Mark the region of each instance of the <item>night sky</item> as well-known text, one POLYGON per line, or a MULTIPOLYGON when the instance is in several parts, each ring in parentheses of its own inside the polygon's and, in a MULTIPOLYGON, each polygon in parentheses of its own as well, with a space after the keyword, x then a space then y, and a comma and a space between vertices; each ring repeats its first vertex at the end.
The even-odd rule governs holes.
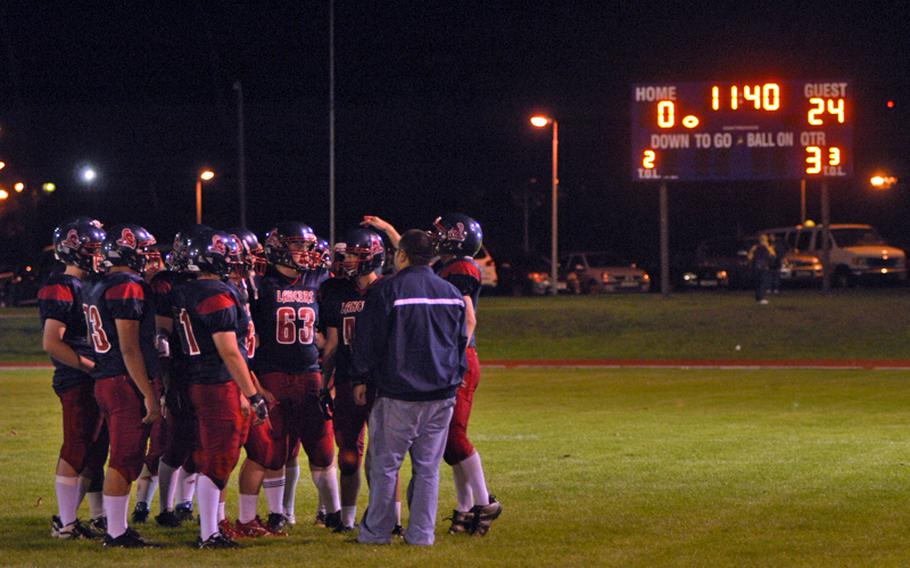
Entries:
MULTIPOLYGON (((521 244, 521 213, 517 199, 526 189, 543 199, 531 216, 531 244, 540 253, 548 253, 550 137, 526 122, 534 110, 552 113, 560 122, 561 249, 611 249, 647 264, 658 257, 657 186, 631 183, 629 89, 636 82, 763 78, 800 79, 847 77, 856 85, 855 180, 831 186, 834 222, 871 222, 898 245, 910 246, 910 185, 880 194, 868 190, 865 181, 872 170, 885 166, 910 181, 907 126, 910 80, 910 3, 820 3, 690 2, 355 2, 335 1, 338 232, 368 213, 383 215, 401 228, 426 225, 442 212, 458 210, 482 221, 488 245, 498 257, 513 254, 521 244)), ((194 179, 201 166, 211 166, 219 175, 205 190, 205 222, 218 227, 238 223, 237 107, 233 83, 241 80, 244 90, 249 225, 259 233, 279 219, 299 219, 328 235, 328 2, 40 2, 11 0, 0 3, 0 158, 9 164, 0 174, 0 186, 55 181, 58 191, 38 201, 38 220, 31 220, 22 194, 0 205, 0 257, 12 262, 31 244, 44 244, 58 220, 75 213, 93 214, 109 225, 126 220, 143 224, 165 242, 194 219, 194 179), (76 169, 87 162, 100 172, 92 188, 79 184, 76 169)), ((689 252, 700 239, 799 222, 799 183, 795 182, 675 184, 670 189, 671 250, 689 252)), ((809 217, 819 218, 817 187, 810 187, 809 217)))

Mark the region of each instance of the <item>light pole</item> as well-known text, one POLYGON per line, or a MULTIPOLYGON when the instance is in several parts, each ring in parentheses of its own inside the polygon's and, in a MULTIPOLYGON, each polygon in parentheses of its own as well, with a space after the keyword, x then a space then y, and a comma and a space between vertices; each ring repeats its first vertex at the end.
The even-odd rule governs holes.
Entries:
POLYGON ((558 292, 557 281, 558 232, 558 135, 558 121, 548 116, 535 115, 530 118, 530 122, 534 127, 543 128, 552 123, 552 168, 551 191, 551 271, 551 294, 555 296, 558 292))
POLYGON ((203 169, 198 175, 196 181, 196 224, 202 224, 202 182, 212 180, 215 176, 214 171, 207 169, 203 169))
POLYGON ((232 86, 237 93, 237 112, 238 134, 238 166, 239 188, 240 212, 240 223, 241 227, 247 227, 246 210, 246 186, 245 171, 244 128, 244 119, 243 92, 241 83, 238 79, 232 86))

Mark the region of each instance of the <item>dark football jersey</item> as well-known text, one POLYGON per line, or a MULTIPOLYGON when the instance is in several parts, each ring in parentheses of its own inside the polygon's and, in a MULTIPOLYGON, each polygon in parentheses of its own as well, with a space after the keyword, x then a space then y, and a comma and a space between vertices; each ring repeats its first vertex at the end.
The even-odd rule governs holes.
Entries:
POLYGON ((251 310, 251 301, 258 298, 258 277, 251 279, 242 279, 238 282, 230 281, 230 283, 235 289, 241 304, 241 323, 247 325, 247 331, 245 345, 241 350, 245 349, 245 354, 248 362, 255 357, 256 347, 256 334, 255 325, 252 319, 251 310))
POLYGON ((332 327, 337 329, 339 342, 336 353, 335 366, 336 382, 348 382, 353 375, 351 355, 351 348, 356 327, 356 321, 364 306, 365 296, 368 290, 360 290, 353 279, 333 278, 324 282, 320 290, 320 317, 323 328, 332 327))
MULTIPOLYGON (((481 273, 479 267, 472 257, 462 257, 452 259, 444 263, 440 262, 435 267, 438 275, 454 285, 463 295, 471 298, 476 313, 478 309, 478 304, 481 288, 481 273)), ((475 347, 475 338, 473 334, 469 341, 469 346, 475 347)))
MULTIPOLYGON (((60 322, 67 326, 62 340, 78 354, 93 359, 94 355, 86 336, 86 321, 83 309, 83 282, 76 277, 60 273, 51 274, 38 293, 38 304, 42 330, 47 319, 52 319, 60 322)), ((51 357, 54 367, 53 386, 56 391, 65 390, 75 385, 92 380, 87 373, 63 364, 51 357)))
POLYGON ((150 283, 155 299, 155 311, 157 316, 171 319, 173 323, 171 331, 168 337, 171 356, 170 376, 172 380, 181 381, 185 359, 178 327, 178 314, 174 307, 175 290, 186 283, 195 279, 195 275, 191 274, 168 271, 161 271, 154 276, 150 283))
POLYGON ((228 382, 232 379, 215 346, 213 335, 224 332, 235 332, 241 355, 247 357, 247 337, 249 326, 249 319, 243 307, 236 286, 219 280, 197 279, 176 287, 174 294, 174 306, 177 316, 175 324, 178 328, 184 355, 183 379, 189 383, 214 384, 228 382))
POLYGON ((157 354, 154 343, 156 329, 154 317, 155 309, 151 287, 138 275, 131 272, 121 271, 106 274, 90 287, 85 297, 83 308, 85 313, 88 335, 94 350, 95 367, 91 375, 96 379, 128 374, 123 358, 115 322, 118 319, 139 321, 139 341, 148 376, 153 377, 157 376, 159 370, 157 354))
POLYGON ((288 278, 273 270, 260 281, 259 299, 251 304, 253 321, 260 339, 254 367, 260 375, 270 372, 299 373, 319 371, 318 352, 315 342, 315 332, 318 321, 319 307, 316 296, 318 288, 314 286, 315 279, 307 279, 304 275, 288 278))

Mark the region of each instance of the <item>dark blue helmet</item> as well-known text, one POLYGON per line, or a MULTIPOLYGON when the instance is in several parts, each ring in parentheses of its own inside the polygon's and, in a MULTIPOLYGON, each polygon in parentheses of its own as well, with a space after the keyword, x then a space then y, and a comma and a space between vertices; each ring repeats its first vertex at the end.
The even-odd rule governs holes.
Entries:
POLYGON ((197 224, 179 232, 175 235, 171 251, 166 254, 165 261, 166 265, 170 270, 179 272, 186 271, 186 264, 187 250, 190 243, 201 235, 205 233, 213 231, 213 229, 207 225, 197 224))
POLYGON ((385 258, 385 249, 383 241, 380 235, 373 231, 365 228, 356 228, 347 232, 343 240, 335 244, 333 270, 338 277, 353 278, 382 269, 385 258))
POLYGON ((332 252, 328 241, 317 236, 317 241, 311 254, 311 266, 315 269, 329 270, 332 266, 332 252))
POLYGON ((311 253, 316 245, 317 239, 313 231, 308 225, 298 222, 283 222, 277 224, 267 233, 265 241, 265 254, 268 261, 272 264, 285 266, 301 272, 313 269, 311 253), (295 260, 295 255, 299 257, 295 260))
POLYGON ((124 266, 143 274, 149 266, 161 262, 160 253, 151 247, 157 243, 154 236, 142 226, 127 223, 115 226, 107 234, 101 248, 101 253, 104 267, 109 268, 117 266, 124 266))
POLYGON ((242 265, 240 243, 235 237, 223 231, 211 230, 201 232, 189 241, 186 251, 186 271, 194 273, 208 273, 227 278, 232 272, 239 270, 242 265))
POLYGON ((54 252, 56 259, 66 264, 74 265, 84 270, 95 272, 99 271, 101 262, 100 249, 106 237, 106 233, 99 221, 88 217, 77 217, 66 221, 56 228, 53 235, 54 252))
POLYGON ((267 261, 265 257, 265 250, 258 238, 251 230, 243 227, 235 227, 226 231, 236 238, 241 248, 240 257, 246 272, 253 271, 260 275, 264 274, 267 265, 267 261))
POLYGON ((483 234, 479 223, 466 215, 455 213, 438 217, 434 223, 434 236, 439 254, 450 254, 458 256, 475 256, 482 246, 483 234))

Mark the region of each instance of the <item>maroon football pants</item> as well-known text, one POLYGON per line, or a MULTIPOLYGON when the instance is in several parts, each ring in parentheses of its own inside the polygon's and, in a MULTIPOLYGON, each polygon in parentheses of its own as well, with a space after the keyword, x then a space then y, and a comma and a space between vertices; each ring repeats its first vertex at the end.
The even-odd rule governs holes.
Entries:
POLYGON ((338 464, 342 475, 355 475, 361 466, 364 450, 365 427, 375 398, 375 389, 368 389, 368 404, 364 406, 358 406, 355 402, 353 396, 353 386, 350 381, 335 382, 335 410, 333 422, 336 443, 338 447, 338 464))
POLYGON ((468 367, 464 375, 462 383, 456 393, 456 401, 449 429, 444 457, 447 464, 455 465, 474 454, 474 448, 467 435, 467 429, 473 403, 473 398, 480 379, 480 365, 475 347, 467 347, 466 354, 468 367))
POLYGON ((94 395, 94 381, 87 381, 56 393, 61 402, 63 423, 63 441, 60 451, 59 457, 79 473, 85 471, 101 475, 107 456, 109 441, 107 429, 102 420, 99 408, 94 395))
POLYGON ((232 381, 218 384, 191 384, 188 389, 189 397, 194 407, 196 419, 196 442, 192 457, 195 472, 209 477, 220 489, 224 489, 231 473, 238 462, 245 423, 240 408, 240 391, 236 383, 232 381))
POLYGON ((298 437, 312 467, 327 467, 333 463, 334 450, 332 422, 325 419, 319 408, 318 397, 322 382, 320 372, 311 372, 299 374, 268 373, 259 377, 261 384, 275 396, 277 403, 271 411, 272 438, 275 444, 275 450, 283 462, 287 462, 291 455, 294 439, 298 437))
POLYGON ((95 381, 94 389, 95 398, 109 433, 110 443, 110 454, 108 467, 120 473, 127 482, 131 482, 138 478, 144 461, 150 428, 141 422, 145 415, 145 407, 143 397, 129 375, 118 375, 95 381))

